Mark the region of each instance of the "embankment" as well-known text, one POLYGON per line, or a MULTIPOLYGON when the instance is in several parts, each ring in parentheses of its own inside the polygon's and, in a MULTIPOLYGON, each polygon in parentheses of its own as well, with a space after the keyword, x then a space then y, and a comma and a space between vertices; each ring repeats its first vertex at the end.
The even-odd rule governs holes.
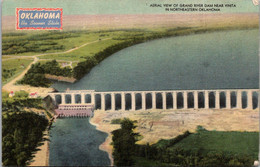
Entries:
POLYGON ((53 75, 49 74, 45 74, 45 77, 48 79, 52 80, 66 82, 73 83, 77 80, 75 78, 71 77, 66 77, 53 75))

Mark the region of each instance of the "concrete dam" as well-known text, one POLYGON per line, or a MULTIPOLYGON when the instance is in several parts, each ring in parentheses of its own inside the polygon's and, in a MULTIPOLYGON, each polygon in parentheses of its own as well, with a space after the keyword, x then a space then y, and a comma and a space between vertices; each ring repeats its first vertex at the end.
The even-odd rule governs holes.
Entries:
POLYGON ((176 110, 217 109, 231 109, 254 110, 259 108, 258 99, 258 89, 222 89, 220 90, 173 90, 151 91, 122 91, 100 92, 93 90, 67 90, 63 92, 55 92, 47 94, 55 101, 58 108, 55 111, 58 116, 92 116, 95 109, 96 110, 109 110, 114 111, 118 110, 122 111, 131 110, 176 110))

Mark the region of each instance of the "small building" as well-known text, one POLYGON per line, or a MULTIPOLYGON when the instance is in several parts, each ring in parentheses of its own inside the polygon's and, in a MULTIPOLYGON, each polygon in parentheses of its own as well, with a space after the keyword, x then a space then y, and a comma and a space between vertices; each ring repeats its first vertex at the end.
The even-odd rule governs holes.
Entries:
POLYGON ((12 90, 9 94, 9 97, 13 97, 14 96, 14 92, 12 90))
POLYGON ((31 93, 28 95, 32 98, 37 98, 38 96, 37 92, 33 92, 35 93, 31 93))

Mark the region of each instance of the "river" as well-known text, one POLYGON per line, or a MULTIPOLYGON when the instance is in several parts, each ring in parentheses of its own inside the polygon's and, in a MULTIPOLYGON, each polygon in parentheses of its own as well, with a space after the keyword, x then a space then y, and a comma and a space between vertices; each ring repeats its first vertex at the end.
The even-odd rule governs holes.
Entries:
MULTIPOLYGON (((248 30, 226 31, 167 38, 155 40, 133 46, 122 50, 112 55, 93 68, 90 73, 85 76, 79 81, 73 84, 61 82, 57 82, 52 86, 59 91, 67 89, 93 89, 97 91, 150 90, 201 89, 250 88, 254 89, 258 87, 258 29, 253 30, 248 30)), ((50 165, 64 166, 65 165, 109 165, 108 155, 97 148, 106 139, 106 134, 96 130, 94 126, 90 125, 88 119, 73 119, 59 119, 54 124, 51 130, 50 155, 50 165)))
POLYGON ((50 149, 49 160, 50 166, 110 166, 110 161, 107 153, 103 151, 99 150, 99 145, 105 141, 107 134, 103 132, 96 130, 95 126, 90 124, 88 118, 66 118, 62 119, 57 119, 53 125, 50 132, 50 149))

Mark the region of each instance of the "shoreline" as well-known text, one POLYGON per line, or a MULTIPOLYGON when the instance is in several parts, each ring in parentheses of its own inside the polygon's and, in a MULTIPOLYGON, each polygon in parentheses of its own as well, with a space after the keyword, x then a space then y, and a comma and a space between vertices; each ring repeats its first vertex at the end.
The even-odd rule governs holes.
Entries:
POLYGON ((49 131, 48 130, 44 132, 45 135, 43 136, 47 139, 44 141, 40 143, 43 143, 43 145, 37 147, 36 149, 40 149, 34 153, 33 156, 34 156, 32 160, 30 160, 30 164, 29 162, 28 166, 49 166, 49 136, 50 138, 49 133, 49 131))
POLYGON ((61 81, 59 82, 75 83, 77 80, 75 78, 71 77, 66 77, 54 75, 49 74, 45 74, 45 78, 49 79, 50 80, 59 81, 57 82, 61 81))
POLYGON ((46 140, 42 142, 42 141, 40 142, 44 144, 42 145, 37 147, 36 149, 40 149, 33 154, 34 156, 33 158, 28 165, 29 166, 49 166, 49 150, 50 134, 50 129, 52 125, 53 121, 55 121, 54 117, 51 118, 46 118, 49 120, 49 124, 46 129, 43 133, 43 138, 47 139, 46 140))
POLYGON ((105 130, 105 129, 100 126, 102 126, 98 120, 98 116, 95 117, 96 114, 95 113, 93 117, 89 119, 90 124, 96 127, 96 130, 101 131, 107 134, 108 135, 105 140, 99 147, 100 150, 107 152, 110 160, 110 166, 114 166, 114 162, 112 154, 113 149, 112 145, 109 144, 112 142, 112 136, 110 132, 105 130))
MULTIPOLYGON (((49 133, 50 127, 49 125, 46 130, 45 132, 44 130, 44 134, 43 139, 44 137, 48 140, 42 141, 40 142, 44 144, 42 145, 37 147, 36 149, 40 149, 34 153, 33 156, 34 156, 29 162, 28 166, 49 166, 49 141, 50 137, 49 133)), ((108 156, 110 160, 110 166, 114 166, 114 161, 112 155, 113 148, 110 144, 112 141, 112 136, 109 131, 108 131, 104 128, 102 128, 102 123, 99 122, 99 116, 94 117, 96 118, 93 117, 89 119, 89 123, 97 128, 96 129, 96 130, 101 131, 107 134, 108 135, 105 140, 99 147, 100 150, 108 153, 108 156)), ((56 119, 51 119, 50 121, 50 125, 53 123, 51 122, 55 120, 56 119)), ((117 129, 116 127, 115 129, 117 129)))

